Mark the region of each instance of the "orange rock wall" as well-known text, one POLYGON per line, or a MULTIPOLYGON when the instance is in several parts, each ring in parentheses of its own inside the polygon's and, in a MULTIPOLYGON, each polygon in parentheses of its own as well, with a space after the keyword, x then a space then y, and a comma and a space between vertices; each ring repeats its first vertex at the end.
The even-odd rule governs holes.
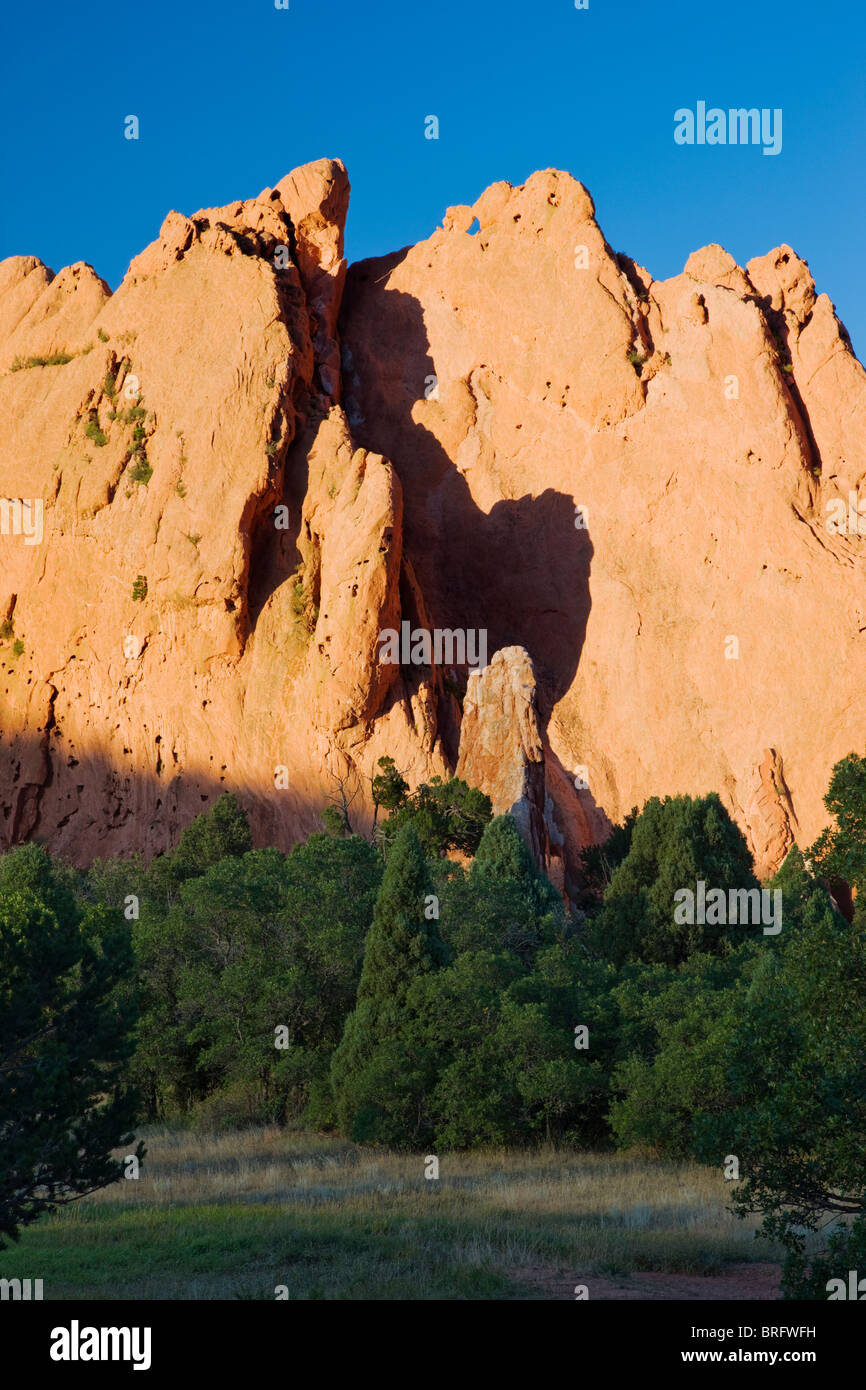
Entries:
POLYGON ((518 815, 539 855, 569 878, 580 846, 653 794, 718 790, 747 834, 763 873, 824 824, 822 797, 833 761, 864 744, 866 608, 860 536, 827 527, 827 504, 859 489, 866 471, 866 378, 825 295, 817 295, 806 265, 786 246, 740 269, 719 246, 694 252, 682 274, 662 283, 606 245, 588 192, 567 174, 543 170, 520 188, 494 184, 473 208, 453 208, 426 243, 346 270, 342 236, 350 188, 343 165, 326 159, 297 171, 255 199, 185 217, 173 212, 114 294, 83 264, 53 274, 32 257, 0 262, 0 524, 4 497, 42 505, 42 542, 0 533, 0 844, 35 836, 77 861, 117 851, 159 852, 223 788, 239 792, 261 840, 286 846, 315 827, 324 801, 346 788, 359 826, 370 817, 369 779, 380 755, 391 754, 412 783, 457 769, 518 815), (483 675, 379 663, 378 634, 408 618, 415 627, 487 630, 491 665, 483 675), (62 352, 66 364, 18 366, 62 352))

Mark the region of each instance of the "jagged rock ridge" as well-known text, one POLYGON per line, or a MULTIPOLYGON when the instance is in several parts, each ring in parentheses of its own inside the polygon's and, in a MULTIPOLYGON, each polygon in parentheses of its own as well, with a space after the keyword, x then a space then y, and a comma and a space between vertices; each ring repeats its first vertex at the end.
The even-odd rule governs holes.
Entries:
POLYGON ((418 246, 347 270, 342 248, 349 184, 341 163, 325 160, 296 171, 257 198, 185 217, 173 212, 113 295, 87 265, 53 274, 32 257, 0 262, 0 498, 42 501, 44 540, 0 534, 0 706, 0 824, 4 845, 32 835, 76 859, 135 848, 158 851, 223 787, 241 793, 260 839, 286 845, 315 826, 322 802, 340 782, 354 792, 353 815, 369 815, 369 776, 387 752, 413 782, 457 768, 517 815, 537 854, 570 885, 579 848, 652 794, 718 790, 746 832, 763 872, 824 824, 822 797, 831 764, 863 740, 865 606, 859 534, 827 527, 827 504, 859 490, 865 470, 866 377, 826 296, 817 294, 806 264, 785 246, 742 268, 715 245, 692 254, 682 274, 662 283, 605 243, 589 193, 567 174, 543 170, 518 189, 497 183, 418 246), (407 619, 416 627, 487 629, 491 666, 485 673, 381 664, 377 635, 407 619))

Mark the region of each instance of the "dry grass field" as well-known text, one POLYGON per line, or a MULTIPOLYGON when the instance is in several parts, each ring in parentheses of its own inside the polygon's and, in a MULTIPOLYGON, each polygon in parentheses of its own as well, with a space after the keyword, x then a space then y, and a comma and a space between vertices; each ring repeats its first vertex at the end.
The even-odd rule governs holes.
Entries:
POLYGON ((722 1176, 697 1166, 611 1154, 579 1154, 551 1149, 441 1155, 439 1181, 424 1179, 424 1155, 396 1155, 297 1130, 269 1128, 215 1135, 158 1129, 143 1132, 149 1150, 139 1176, 71 1205, 26 1231, 19 1245, 0 1254, 0 1275, 43 1279, 45 1299, 272 1299, 281 1284, 292 1299, 574 1299, 574 1285, 584 1283, 590 1298, 776 1297, 778 1251, 753 1237, 754 1228, 726 1212, 728 1193, 722 1176))

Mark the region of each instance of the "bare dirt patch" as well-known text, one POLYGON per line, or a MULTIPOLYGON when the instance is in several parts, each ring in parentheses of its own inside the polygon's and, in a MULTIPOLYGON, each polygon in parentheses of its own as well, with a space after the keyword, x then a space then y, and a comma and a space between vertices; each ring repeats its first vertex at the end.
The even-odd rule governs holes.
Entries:
POLYGON ((591 1300, 624 1300, 707 1301, 720 1300, 767 1301, 779 1299, 780 1265, 773 1263, 742 1263, 730 1265, 725 1270, 706 1275, 682 1274, 671 1272, 640 1272, 619 1276, 599 1276, 541 1266, 528 1266, 512 1270, 513 1278, 537 1293, 554 1301, 575 1300, 575 1286, 585 1285, 591 1300))

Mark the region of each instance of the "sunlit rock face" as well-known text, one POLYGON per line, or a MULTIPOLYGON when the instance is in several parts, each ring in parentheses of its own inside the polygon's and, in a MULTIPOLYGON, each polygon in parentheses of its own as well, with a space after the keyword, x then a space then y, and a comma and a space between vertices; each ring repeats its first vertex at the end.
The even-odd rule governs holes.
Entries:
POLYGON ((866 381, 832 306, 790 247, 740 266, 718 245, 694 252, 681 275, 661 282, 605 242, 589 193, 567 173, 539 171, 520 189, 496 183, 471 207, 452 208, 427 242, 347 269, 342 244, 350 184, 339 161, 318 160, 250 200, 184 217, 173 211, 113 295, 88 265, 53 273, 30 256, 0 262, 0 844, 33 836, 81 863, 100 853, 162 850, 221 790, 235 790, 249 810, 257 841, 287 846, 316 827, 323 803, 344 788, 357 829, 370 824, 370 776, 387 753, 412 783, 457 771, 513 813, 537 856, 567 890, 576 884, 578 850, 652 795, 717 791, 745 832, 763 875, 826 822, 822 798, 833 762, 862 745, 866 722, 866 602, 860 546, 865 545, 866 381), (382 634, 402 626, 447 636, 429 661, 384 660, 382 634))

